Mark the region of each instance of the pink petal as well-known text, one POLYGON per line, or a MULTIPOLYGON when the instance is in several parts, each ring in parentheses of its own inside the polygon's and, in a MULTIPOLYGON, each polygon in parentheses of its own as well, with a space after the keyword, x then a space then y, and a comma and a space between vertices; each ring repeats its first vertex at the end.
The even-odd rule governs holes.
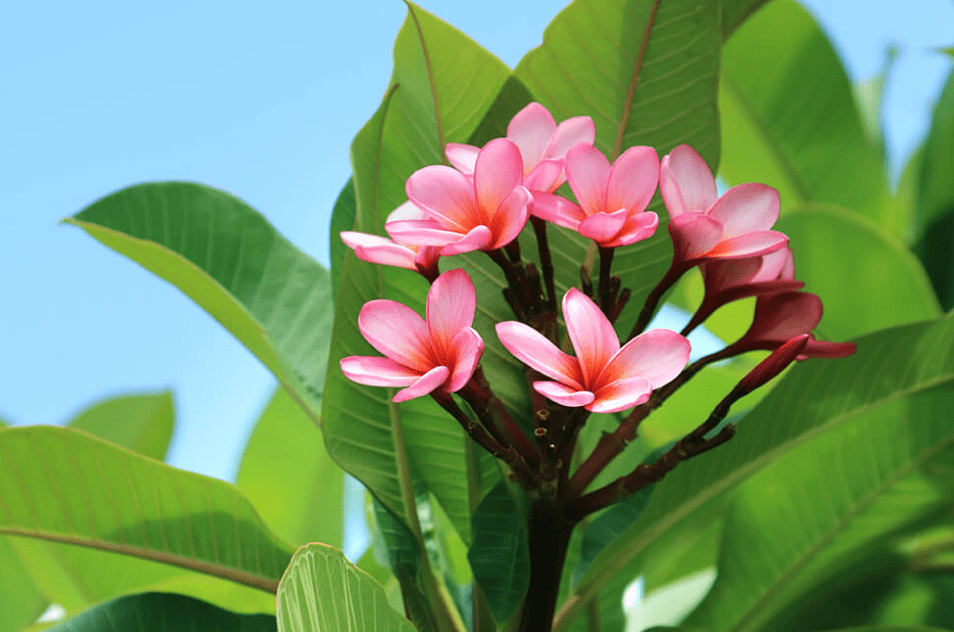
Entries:
POLYGON ((411 385, 420 378, 421 373, 407 368, 388 358, 380 357, 351 356, 343 358, 340 362, 341 369, 345 376, 356 383, 372 386, 381 386, 402 387, 411 385))
POLYGON ((533 197, 529 190, 521 186, 517 186, 498 208, 492 219, 491 228, 494 238, 490 249, 499 248, 508 244, 517 238, 529 219, 533 197))
POLYGON ((688 361, 690 352, 690 342, 684 337, 667 329, 652 329, 637 336, 626 344, 607 365, 604 371, 599 377, 599 383, 603 385, 636 377, 646 378, 654 389, 671 381, 684 369, 688 361))
POLYGON ((616 332, 606 317, 593 301, 576 288, 570 288, 564 297, 562 304, 563 314, 569 336, 582 372, 584 386, 590 387, 595 384, 599 375, 607 364, 620 349, 619 341, 616 332))
POLYGON ((579 206, 562 197, 548 193, 534 192, 531 214, 544 220, 569 229, 576 230, 581 220, 587 217, 579 206))
POLYGON ((366 303, 362 308, 358 318, 359 329, 364 337, 375 349, 396 362, 420 373, 430 370, 435 364, 430 352, 429 333, 424 320, 418 314, 408 307, 395 301, 384 299, 378 299, 366 303))
POLYGON ((656 191, 659 173, 659 158, 653 147, 637 146, 626 150, 616 161, 610 170, 606 187, 606 200, 605 205, 607 210, 626 209, 632 212, 640 212, 646 209, 656 191))
POLYGON ((428 293, 426 303, 426 320, 431 340, 444 352, 450 351, 452 340, 460 330, 472 327, 476 306, 476 298, 473 282, 463 269, 455 269, 442 274, 433 282, 428 293))
POLYGON ((775 231, 759 231, 722 241, 704 255, 708 257, 729 258, 739 258, 765 254, 784 247, 788 242, 788 237, 782 233, 775 231))
POLYGON ((544 152, 544 158, 563 158, 572 147, 578 144, 593 145, 595 138, 595 126, 592 119, 588 116, 580 116, 565 120, 558 125, 544 152))
POLYGON ((557 188, 565 181, 564 166, 564 160, 543 160, 532 169, 524 179, 523 186, 532 191, 537 191, 552 192, 557 188))
POLYGON ((599 150, 592 146, 579 144, 568 151, 566 159, 566 171, 569 184, 578 202, 588 216, 607 210, 614 211, 618 208, 607 209, 605 205, 606 197, 606 186, 610 170, 610 163, 599 150))
POLYGON ((514 189, 521 184, 524 175, 522 161, 518 147, 511 141, 505 138, 499 138, 489 142, 481 149, 477 159, 474 174, 475 191, 482 218, 488 221, 514 189))
MULTIPOLYGON (((778 280, 785 271, 790 267, 793 274, 794 268, 792 264, 792 251, 787 247, 773 251, 761 256, 761 266, 756 274, 749 279, 749 283, 764 282, 778 280)), ((794 278, 794 274, 786 280, 790 280, 794 278)))
POLYGON ((674 258, 678 261, 688 261, 706 254, 719 243, 721 237, 722 229, 720 224, 703 213, 697 212, 687 212, 672 218, 669 224, 669 230, 674 246, 674 258))
POLYGON ((588 410, 595 413, 613 413, 628 409, 646 402, 650 397, 652 389, 649 380, 641 377, 635 377, 610 383, 596 391, 594 401, 585 407, 588 410))
POLYGON ((415 172, 408 178, 405 189, 410 201, 446 228, 465 233, 478 222, 479 215, 472 182, 469 178, 451 167, 440 165, 433 165, 421 169, 415 172))
POLYGON ((736 186, 727 191, 714 205, 707 215, 723 224, 723 239, 733 238, 759 231, 768 231, 779 217, 779 192, 765 184, 749 183, 736 186))
POLYGON ((601 212, 593 214, 586 218, 579 224, 578 231, 581 235, 592 239, 601 244, 612 241, 622 228, 626 222, 629 212, 624 208, 610 214, 601 212))
POLYGON ((388 215, 386 222, 405 220, 419 220, 430 219, 426 213, 409 201, 406 201, 400 205, 388 215))
POLYGON ((398 242, 423 246, 443 246, 461 239, 461 233, 443 229, 436 221, 429 219, 423 220, 403 220, 391 221, 385 224, 385 229, 392 238, 398 242))
POLYGON ((397 392, 393 399, 394 403, 399 403, 425 395, 429 393, 442 385, 446 382, 450 372, 448 368, 444 366, 437 366, 426 373, 411 385, 397 392))
POLYGON ((683 144, 676 147, 662 161, 660 169, 660 192, 671 217, 674 218, 683 213, 691 211, 706 212, 716 201, 718 196, 715 180, 709 167, 697 152, 688 145, 683 144))
POLYGON ((443 256, 449 256, 477 250, 487 249, 492 242, 493 235, 490 229, 484 225, 479 225, 470 230, 467 234, 459 238, 458 240, 443 247, 439 253, 443 256))
POLYGON ((559 382, 545 381, 537 381, 532 384, 535 390, 549 399, 561 405, 568 407, 576 407, 585 406, 591 403, 595 398, 593 392, 582 390, 576 390, 559 382))
POLYGON ((398 244, 391 240, 383 237, 350 231, 341 231, 342 241, 355 250, 356 257, 368 262, 412 269, 416 269, 416 262, 417 252, 406 246, 398 244))
POLYGON ((820 322, 823 312, 822 303, 819 297, 807 292, 791 292, 761 297, 757 300, 753 324, 745 335, 745 339, 758 340, 786 341, 802 334, 810 332, 820 322))
POLYGON ((741 286, 749 283, 764 266, 763 256, 757 256, 738 259, 716 259, 703 262, 699 267, 704 279, 707 294, 714 295, 733 287, 741 286))
POLYGON ((467 174, 473 174, 477 158, 480 148, 470 145, 455 143, 447 143, 445 147, 445 155, 452 166, 462 173, 467 174))
POLYGON ((534 102, 525 107, 513 117, 508 125, 507 138, 514 142, 518 147, 527 173, 537 165, 544 157, 544 152, 554 132, 557 128, 555 120, 547 109, 540 104, 534 102))
POLYGON ((461 389, 471 378, 478 364, 484 348, 484 344, 480 335, 471 327, 458 332, 452 340, 452 347, 456 355, 447 389, 448 392, 455 392, 461 389))
POLYGON ((628 215, 626 222, 615 239, 602 245, 606 247, 620 247, 632 244, 652 236, 655 232, 658 226, 659 219, 657 214, 653 212, 640 212, 628 215))
POLYGON ((571 386, 577 390, 583 390, 582 379, 578 360, 560 350, 544 336, 527 325, 514 321, 506 321, 496 324, 496 331, 499 339, 505 348, 520 361, 542 374, 571 386))

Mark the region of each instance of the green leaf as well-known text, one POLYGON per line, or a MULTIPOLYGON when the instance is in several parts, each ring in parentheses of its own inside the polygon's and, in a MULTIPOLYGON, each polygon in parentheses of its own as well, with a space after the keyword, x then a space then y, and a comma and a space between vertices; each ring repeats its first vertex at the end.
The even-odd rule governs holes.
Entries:
POLYGON ((349 178, 339 195, 333 207, 330 225, 330 242, 329 246, 331 267, 332 296, 336 296, 341 269, 348 246, 340 239, 340 232, 351 230, 353 226, 356 210, 356 198, 353 178, 349 178))
POLYGON ((483 499, 474 514, 473 523, 474 540, 468 552, 468 558, 477 584, 483 589, 491 613, 498 622, 507 619, 518 607, 526 592, 529 582, 530 562, 524 518, 513 498, 512 493, 505 481, 501 481, 483 499))
POLYGON ((185 630, 203 630, 221 632, 271 632, 277 630, 275 617, 268 615, 242 615, 219 608, 199 600, 179 595, 159 593, 146 593, 119 598, 91 609, 73 618, 49 628, 49 632, 179 632, 185 630))
POLYGON ((279 387, 275 391, 251 435, 239 468, 236 484, 273 531, 287 541, 298 544, 321 542, 341 548, 343 541, 343 514, 344 472, 327 455, 319 428, 298 406, 285 389, 279 387))
MULTIPOLYGON (((375 354, 357 329, 357 316, 365 301, 382 298, 395 299, 422 313, 428 285, 424 279, 411 271, 372 265, 346 253, 339 280, 340 288, 332 337, 331 365, 335 367, 328 376, 323 411, 323 428, 329 453, 420 537, 413 502, 412 468, 439 501, 465 542, 470 541, 470 511, 464 434, 455 421, 427 397, 398 405, 390 401, 394 391, 350 383, 336 367, 344 356, 375 354)), ((393 83, 380 109, 357 135, 351 148, 357 206, 353 230, 382 235, 385 216, 407 199, 403 187, 408 176, 421 167, 442 162, 444 142, 467 142, 490 108, 509 74, 505 65, 460 32, 412 4, 395 44, 393 83)))
POLYGON ((0 630, 20 630, 33 622, 48 606, 49 602, 33 580, 30 572, 12 548, 8 537, 0 537, 0 570, 0 602, 3 606, 0 610, 0 630))
POLYGON ((942 312, 922 266, 900 240, 862 217, 832 205, 810 204, 777 221, 776 228, 789 236, 796 268, 796 277, 805 282, 805 290, 819 295, 824 302, 825 316, 817 329, 825 338, 841 340, 902 323, 935 318, 942 312))
POLYGON ((281 581, 278 592, 278 629, 284 632, 312 632, 319 629, 340 632, 414 632, 414 627, 388 604, 383 588, 368 575, 350 563, 340 551, 330 546, 317 543, 301 547, 295 554, 281 581))
POLYGON ((891 45, 886 50, 882 67, 880 71, 868 79, 854 84, 853 91, 864 128, 870 142, 879 149, 883 161, 885 156, 883 104, 886 86, 899 53, 897 46, 891 45))
POLYGON ((95 548, 187 568, 263 590, 274 590, 290 556, 289 546, 272 534, 233 486, 218 480, 179 470, 119 448, 75 430, 59 427, 30 426, 0 430, 0 498, 5 499, 0 512, 0 533, 35 537, 50 541, 95 548))
POLYGON ((769 0, 722 0, 721 5, 721 22, 722 37, 723 41, 727 40, 745 20, 749 18, 765 4, 769 0))
POLYGON ((330 323, 330 284, 327 271, 281 236, 259 213, 229 193, 195 183, 164 182, 135 185, 99 200, 66 222, 79 226, 96 239, 178 287, 238 338, 316 418, 327 359, 327 333, 330 323))
POLYGON ((871 334, 858 340, 858 351, 853 357, 836 360, 810 360, 792 368, 786 376, 746 417, 734 439, 716 450, 682 464, 659 484, 649 505, 639 520, 600 554, 561 613, 559 630, 579 613, 580 607, 601 590, 614 576, 640 557, 663 535, 687 521, 692 522, 699 510, 720 498, 725 491, 763 470, 786 455, 800 449, 811 451, 814 440, 842 427, 850 427, 867 419, 880 419, 883 412, 908 397, 954 381, 954 314, 938 321, 913 324, 871 334))
POLYGON ((882 216, 888 193, 884 163, 877 146, 870 142, 854 100, 847 75, 831 43, 807 11, 792 0, 775 0, 761 9, 732 36, 723 49, 720 100, 723 154, 720 174, 731 185, 747 182, 763 182, 780 190, 783 213, 798 204, 813 201, 835 204, 857 211, 898 234, 901 226, 886 226, 882 216), (811 86, 825 86, 824 92, 807 88, 811 86))
POLYGON ((174 428, 174 402, 172 393, 167 391, 163 393, 121 396, 102 401, 81 412, 66 424, 72 428, 84 431, 120 446, 157 460, 164 461, 174 428))

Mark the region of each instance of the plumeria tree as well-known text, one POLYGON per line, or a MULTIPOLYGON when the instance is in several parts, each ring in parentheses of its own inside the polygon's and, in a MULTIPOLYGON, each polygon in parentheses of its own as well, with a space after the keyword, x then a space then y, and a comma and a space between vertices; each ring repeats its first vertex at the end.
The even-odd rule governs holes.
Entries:
POLYGON ((201 184, 169 182, 138 185, 103 198, 67 221, 179 287, 246 345, 282 383, 251 438, 235 487, 162 464, 172 425, 168 395, 106 401, 65 426, 0 429, 0 561, 4 562, 2 629, 23 629, 50 602, 72 617, 59 630, 179 630, 616 631, 662 623, 688 630, 731 631, 954 629, 947 603, 951 594, 954 335, 947 281, 951 258, 930 231, 951 212, 954 190, 941 175, 952 110, 939 105, 931 135, 895 192, 888 184, 878 126, 864 116, 833 50, 807 13, 792 1, 637 0, 623 4, 576 1, 555 17, 539 46, 511 70, 467 37, 411 3, 395 45, 394 76, 379 108, 351 145, 353 173, 333 209, 330 272, 299 251, 239 198, 201 184), (354 566, 342 555, 344 471, 362 483, 373 546, 354 566), (635 580, 648 595, 624 619, 623 593, 635 580), (723 342, 711 348, 687 337, 703 326, 723 342), (666 302, 686 315, 658 317, 666 302), (117 431, 117 418, 140 432, 117 431))

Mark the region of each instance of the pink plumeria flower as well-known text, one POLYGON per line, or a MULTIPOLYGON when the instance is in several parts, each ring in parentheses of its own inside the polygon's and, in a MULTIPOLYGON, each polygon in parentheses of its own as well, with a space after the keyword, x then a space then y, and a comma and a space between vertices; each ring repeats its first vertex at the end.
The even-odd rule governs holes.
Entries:
MULTIPOLYGON (((431 273, 436 277, 437 265, 440 255, 439 248, 431 246, 421 246, 400 243, 395 240, 380 236, 353 231, 342 231, 340 235, 343 242, 354 250, 357 257, 368 262, 405 268, 419 271, 426 276, 431 273)), ((413 212, 405 207, 412 206, 410 202, 406 202, 400 206, 396 212, 413 212)))
POLYGON ((779 216, 779 193, 765 184, 749 183, 735 186, 719 198, 714 177, 705 162, 695 150, 685 144, 677 147, 662 160, 660 172, 660 191, 671 218, 669 226, 675 249, 674 261, 684 263, 716 258, 741 258, 765 254, 784 247, 789 239, 783 233, 770 230, 779 216))
POLYGON ((412 174, 406 184, 406 192, 412 204, 409 208, 399 208, 389 216, 385 227, 392 238, 403 243, 440 247, 440 255, 447 256, 478 250, 494 250, 506 245, 516 238, 528 220, 532 200, 530 192, 521 185, 523 169, 519 148, 509 139, 495 139, 486 144, 478 153, 473 175, 466 175, 450 167, 438 165, 425 167, 412 174))
MULTIPOLYGON (((809 333, 820 322, 823 312, 822 303, 819 297, 807 292, 783 292, 759 297, 756 302, 755 314, 752 325, 746 334, 731 347, 739 352, 758 349, 774 350, 794 338, 809 333)), ((856 344, 852 342, 845 343, 821 341, 811 336, 798 359, 803 360, 810 357, 825 358, 838 358, 852 355, 856 349, 856 344)))
POLYGON ((645 212, 656 190, 659 171, 659 157, 653 147, 639 146, 628 149, 611 166, 607 158, 597 148, 587 145, 577 145, 567 152, 566 169, 569 184, 580 205, 553 194, 534 193, 533 215, 561 226, 572 229, 606 247, 618 247, 632 244, 653 235, 658 224, 658 216, 653 212, 645 212))
MULTIPOLYGON (((519 147, 523 163, 523 186, 532 191, 554 192, 565 180, 564 157, 569 149, 578 144, 592 145, 595 140, 595 125, 589 116, 572 117, 557 125, 551 113, 541 104, 535 102, 528 105, 515 115, 508 125, 507 137, 519 147)), ((444 152, 452 165, 465 174, 473 174, 479 149, 469 144, 448 143, 444 152)))
POLYGON ((374 386, 403 387, 393 398, 393 402, 402 402, 436 391, 451 393, 459 390, 471 379, 483 351, 483 340, 472 327, 476 306, 475 290, 471 279, 463 270, 457 269, 441 274, 430 287, 426 303, 426 320, 409 308, 395 301, 383 299, 370 301, 363 306, 358 318, 358 326, 365 339, 386 357, 351 356, 342 359, 340 365, 343 373, 351 380, 361 384, 374 386))
POLYGON ((621 348, 613 326, 592 300, 575 288, 571 288, 564 297, 562 307, 568 333, 577 357, 567 355, 541 334, 527 325, 512 321, 496 324, 497 334, 504 346, 523 363, 555 381, 538 381, 533 384, 535 390, 556 403, 569 407, 584 407, 591 412, 602 413, 618 412, 648 401, 652 390, 673 380, 688 363, 690 344, 683 336, 665 329, 654 329, 637 336, 621 348))

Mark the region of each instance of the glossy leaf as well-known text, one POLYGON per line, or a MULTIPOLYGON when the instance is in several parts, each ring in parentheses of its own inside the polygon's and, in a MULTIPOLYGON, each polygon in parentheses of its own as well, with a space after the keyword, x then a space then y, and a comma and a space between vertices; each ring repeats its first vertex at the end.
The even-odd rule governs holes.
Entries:
POLYGON ((312 415, 316 416, 327 358, 327 333, 330 323, 330 284, 327 271, 280 235, 261 215, 239 199, 223 191, 194 183, 164 182, 135 185, 101 199, 65 222, 77 225, 99 241, 172 283, 213 316, 270 369, 312 415))
POLYGON ((161 461, 165 458, 174 428, 174 400, 171 391, 153 394, 127 395, 111 398, 98 403, 81 412, 66 424, 72 428, 81 430, 148 457, 161 461))
POLYGON ((805 282, 805 289, 821 297, 826 311, 817 331, 828 339, 841 340, 902 323, 935 318, 942 312, 921 264, 897 238, 863 218, 842 209, 828 205, 810 204, 777 221, 776 228, 789 236, 795 263, 796 278, 805 282))
POLYGON ((336 632, 414 632, 412 625, 388 604, 383 588, 368 575, 349 562, 339 550, 319 543, 302 546, 295 554, 281 581, 278 592, 278 629, 284 632, 312 632, 316 630, 332 630, 336 632))
MULTIPOLYGON (((762 8, 734 34, 723 50, 720 101, 723 153, 720 175, 731 185, 747 182, 763 182, 780 190, 783 213, 800 203, 815 201, 837 204, 865 215, 880 224, 887 192, 884 163, 877 147, 870 142, 854 101, 847 75, 831 43, 806 10, 792 0, 776 0, 762 8), (826 86, 825 91, 811 90, 809 86, 826 86)), ((892 233, 901 228, 891 226, 892 233)))
POLYGON ((0 533, 33 537, 114 552, 191 569, 264 590, 274 590, 291 554, 287 545, 270 532, 240 493, 227 483, 170 467, 68 428, 43 426, 0 429, 0 498, 4 499, 0 516, 0 533))
POLYGON ((811 450, 814 440, 843 427, 852 427, 855 419, 879 419, 880 412, 910 396, 954 381, 954 315, 938 321, 913 324, 871 334, 858 340, 858 351, 853 357, 837 360, 811 360, 794 367, 778 385, 747 415, 735 438, 718 449, 682 464, 659 484, 649 505, 639 520, 600 554, 560 614, 561 619, 574 619, 582 604, 598 592, 619 572, 646 552, 656 540, 685 521, 691 521, 699 510, 745 479, 756 474, 784 456, 797 450, 811 450), (777 410, 787 410, 786 416, 778 416, 777 410))
POLYGON ((274 615, 243 615, 228 611, 196 599, 180 595, 161 593, 144 593, 119 598, 91 609, 48 629, 51 632, 179 632, 185 630, 197 630, 221 632, 274 632, 277 628, 274 615))
POLYGON ((321 542, 341 548, 343 541, 344 472, 327 455, 319 428, 299 407, 283 388, 279 387, 275 391, 255 427, 245 450, 235 483, 273 531, 287 541, 298 544, 321 542))

